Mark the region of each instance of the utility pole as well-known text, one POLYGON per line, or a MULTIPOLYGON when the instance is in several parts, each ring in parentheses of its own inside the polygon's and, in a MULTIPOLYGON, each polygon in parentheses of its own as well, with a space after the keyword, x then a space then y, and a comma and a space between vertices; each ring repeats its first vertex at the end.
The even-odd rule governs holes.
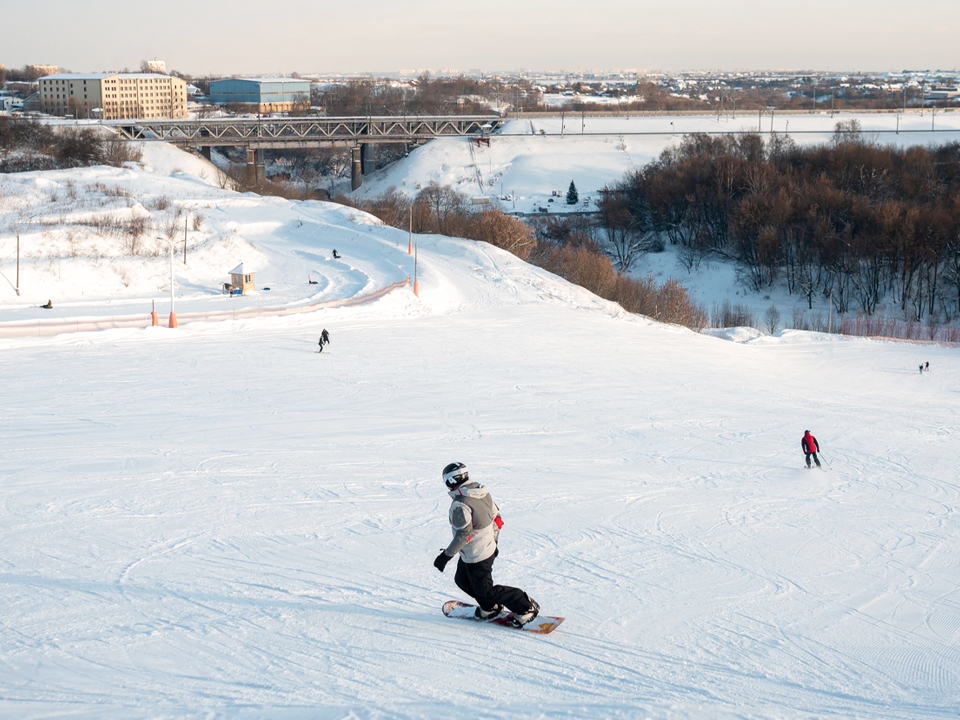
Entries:
POLYGON ((168 244, 169 250, 170 278, 170 312, 168 324, 168 328, 177 328, 178 326, 175 310, 175 299, 174 288, 175 284, 174 267, 174 245, 173 241, 166 238, 159 238, 168 244))
POLYGON ((413 289, 415 297, 419 297, 418 274, 418 253, 419 237, 414 249, 414 280, 413 289))
POLYGON ((828 312, 828 334, 832 333, 832 320, 833 298, 833 289, 830 293, 830 298, 828 312))
POLYGON ((183 264, 186 265, 187 263, 187 234, 188 230, 189 210, 185 217, 184 235, 183 258, 183 264))
POLYGON ((19 222, 16 229, 17 247, 16 279, 16 295, 19 296, 20 294, 19 280, 20 276, 20 243, 19 222))

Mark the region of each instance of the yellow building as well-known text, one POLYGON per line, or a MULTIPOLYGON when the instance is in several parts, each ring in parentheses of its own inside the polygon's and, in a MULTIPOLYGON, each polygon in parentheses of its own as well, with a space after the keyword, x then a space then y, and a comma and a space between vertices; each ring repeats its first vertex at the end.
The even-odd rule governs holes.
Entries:
POLYGON ((40 110, 46 114, 62 116, 69 115, 82 118, 101 117, 108 119, 134 119, 185 118, 187 114, 186 82, 180 78, 149 73, 79 74, 63 74, 48 75, 39 80, 40 110))
POLYGON ((232 290, 239 290, 239 294, 245 294, 247 290, 255 290, 254 277, 254 273, 245 273, 242 263, 230 271, 231 279, 230 285, 232 290))

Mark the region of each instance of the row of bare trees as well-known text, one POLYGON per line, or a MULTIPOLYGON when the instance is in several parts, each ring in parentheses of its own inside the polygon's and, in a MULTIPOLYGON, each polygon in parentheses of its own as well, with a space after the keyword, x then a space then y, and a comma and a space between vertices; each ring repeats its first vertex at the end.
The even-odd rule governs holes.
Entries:
POLYGON ((687 136, 678 147, 665 150, 657 160, 604 190, 600 215, 618 264, 624 269, 651 238, 659 236, 678 246, 680 259, 692 270, 710 255, 735 260, 741 282, 757 292, 782 282, 790 293, 805 297, 810 307, 815 296, 831 297, 839 313, 858 310, 870 316, 884 305, 895 305, 905 317, 919 320, 931 314, 948 316, 960 313, 960 142, 934 147, 881 147, 863 135, 856 121, 838 124, 832 144, 799 148, 788 137, 775 135, 766 143, 759 135, 687 136))
POLYGON ((521 82, 526 87, 521 94, 513 88, 508 92, 497 84, 462 76, 456 77, 434 77, 425 73, 407 85, 384 80, 357 80, 331 86, 316 99, 328 116, 366 116, 436 114, 468 114, 487 113, 502 91, 502 101, 516 102, 516 98, 528 98, 533 90, 528 81, 521 82))
POLYGON ((134 146, 89 128, 56 128, 28 119, 13 117, 0 117, 0 172, 20 172, 38 170, 74 168, 102 164, 121 166, 124 162, 140 160, 140 151, 134 146))

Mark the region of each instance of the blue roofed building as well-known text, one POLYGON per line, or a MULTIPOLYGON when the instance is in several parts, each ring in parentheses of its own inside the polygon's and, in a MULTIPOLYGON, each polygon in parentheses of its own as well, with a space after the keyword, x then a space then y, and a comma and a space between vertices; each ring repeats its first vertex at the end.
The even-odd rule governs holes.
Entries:
POLYGON ((251 111, 263 113, 288 112, 296 106, 309 106, 310 96, 310 82, 300 78, 229 78, 210 82, 210 100, 217 104, 238 104, 249 106, 251 111))

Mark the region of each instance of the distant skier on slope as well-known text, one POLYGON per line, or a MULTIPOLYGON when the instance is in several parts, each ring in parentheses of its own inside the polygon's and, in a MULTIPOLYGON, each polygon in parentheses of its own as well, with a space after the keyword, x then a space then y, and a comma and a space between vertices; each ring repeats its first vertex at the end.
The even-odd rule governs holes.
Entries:
POLYGON ((328 331, 324 328, 322 331, 320 338, 321 345, 330 344, 330 337, 328 331))
POLYGON ((806 468, 811 469, 811 456, 818 468, 822 467, 816 453, 820 451, 818 440, 808 430, 805 430, 801 442, 801 446, 805 454, 806 468))
POLYGON ((508 586, 494 585, 492 577, 492 566, 499 552, 497 547, 499 532, 503 524, 498 508, 487 489, 479 483, 470 481, 467 469, 463 463, 450 463, 443 469, 442 478, 452 500, 449 515, 454 540, 435 558, 434 565, 442 573, 447 563, 460 552, 455 578, 455 582, 460 589, 478 602, 475 618, 485 620, 499 615, 505 607, 515 614, 511 622, 515 627, 521 627, 536 618, 539 612, 539 605, 520 589, 508 586))

